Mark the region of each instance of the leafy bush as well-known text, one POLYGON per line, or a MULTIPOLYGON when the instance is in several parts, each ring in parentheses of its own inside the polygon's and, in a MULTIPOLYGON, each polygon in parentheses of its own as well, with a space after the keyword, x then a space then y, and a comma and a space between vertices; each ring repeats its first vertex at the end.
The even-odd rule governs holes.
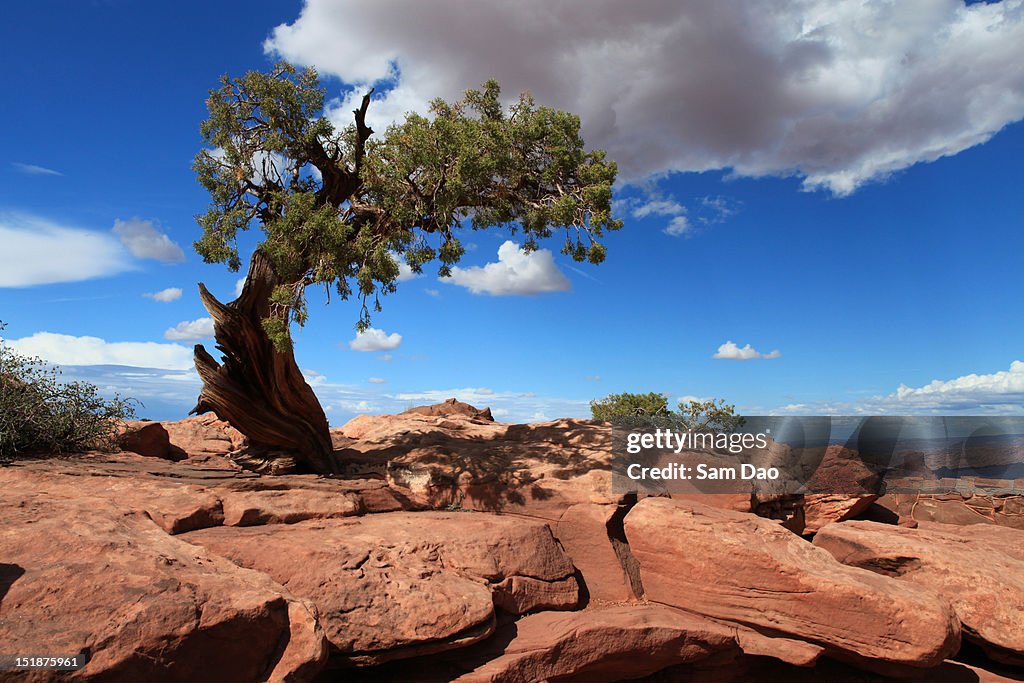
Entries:
POLYGON ((692 401, 686 402, 680 401, 678 405, 678 417, 687 429, 696 432, 712 432, 727 433, 735 431, 745 423, 744 418, 735 412, 735 405, 727 404, 722 399, 711 399, 707 401, 692 401))
MULTIPOLYGON (((96 386, 82 382, 62 383, 58 381, 60 370, 49 367, 41 358, 23 356, 1 342, 0 338, 0 460, 8 460, 25 455, 52 455, 97 449, 102 450, 114 446, 120 422, 135 417, 133 400, 117 397, 109 401, 101 397, 96 386)), ((0 331, 6 326, 0 321, 0 331)))
POLYGON ((629 393, 611 394, 601 399, 590 402, 593 419, 607 421, 617 418, 638 416, 647 417, 667 415, 671 412, 668 408, 666 395, 652 392, 644 394, 629 393))
POLYGON ((711 399, 707 401, 679 401, 677 412, 669 410, 666 395, 651 392, 644 394, 628 393, 612 394, 590 403, 593 419, 605 421, 627 418, 671 418, 671 422, 679 427, 697 432, 731 432, 743 425, 744 419, 735 413, 735 405, 727 404, 722 399, 711 399))

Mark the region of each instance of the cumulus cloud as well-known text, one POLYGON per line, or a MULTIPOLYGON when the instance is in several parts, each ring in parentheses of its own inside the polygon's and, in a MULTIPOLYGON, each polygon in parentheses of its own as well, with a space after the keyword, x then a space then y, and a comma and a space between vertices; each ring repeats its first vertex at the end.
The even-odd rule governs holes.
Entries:
POLYGON ((378 130, 411 110, 424 111, 431 97, 455 98, 466 88, 496 77, 509 94, 530 89, 541 102, 580 113, 587 143, 607 149, 628 181, 668 172, 731 168, 742 176, 798 174, 807 186, 846 195, 864 182, 983 143, 1007 124, 1024 118, 1024 2, 1016 0, 965 5, 961 0, 891 2, 880 0, 784 0, 769 4, 730 0, 651 0, 637 4, 607 0, 564 0, 554 5, 544 0, 478 0, 468 12, 464 0, 406 1, 307 0, 297 20, 274 28, 264 50, 300 64, 310 64, 355 86, 334 109, 346 124, 358 99, 372 83, 394 84, 370 109, 367 121, 378 130))
POLYGON ((246 280, 245 276, 238 278, 235 284, 234 291, 236 298, 240 296, 242 292, 246 280))
POLYGON ((132 269, 132 265, 123 248, 109 235, 83 229, 64 226, 29 214, 0 214, 0 287, 26 287, 44 284, 74 282, 112 275, 132 269))
POLYGON ((191 321, 182 321, 173 327, 166 330, 164 334, 165 338, 172 341, 200 341, 206 339, 212 339, 214 336, 214 324, 212 319, 208 317, 204 317, 191 321))
MULTIPOLYGON (((363 352, 373 352, 395 350, 401 343, 403 336, 397 333, 388 334, 382 330, 374 328, 370 328, 362 332, 358 332, 355 338, 349 342, 349 347, 353 350, 363 352)), ((390 360, 390 355, 385 359, 382 355, 381 360, 390 360)))
POLYGON ((872 415, 957 414, 1024 415, 1024 361, 1015 360, 1008 369, 985 374, 974 373, 946 380, 937 379, 921 387, 912 387, 902 384, 893 392, 856 401, 824 401, 788 404, 773 410, 775 414, 832 415, 872 415))
POLYGON ((47 332, 38 332, 30 336, 17 339, 4 340, 4 343, 24 355, 37 356, 51 363, 72 366, 103 365, 121 365, 178 370, 187 370, 193 367, 192 350, 182 345, 151 342, 109 342, 101 338, 88 336, 76 336, 47 332))
POLYGON ((740 347, 735 343, 730 340, 719 346, 718 350, 712 357, 717 359, 738 360, 748 360, 760 358, 765 359, 775 359, 781 356, 780 350, 774 350, 768 353, 763 354, 755 349, 749 344, 740 347))
POLYGON ((454 267, 449 278, 440 278, 440 282, 451 283, 467 288, 474 294, 507 295, 533 295, 542 293, 566 291, 572 289, 569 281, 556 265, 551 250, 540 249, 528 254, 518 244, 506 240, 498 249, 498 262, 466 268, 454 267))
POLYGON ((171 240, 167 234, 159 231, 152 221, 134 218, 126 220, 116 219, 112 231, 136 258, 152 259, 167 263, 181 262, 185 260, 185 255, 181 247, 171 240))
POLYGON ((30 175, 60 176, 64 175, 61 172, 45 167, 37 165, 17 162, 12 162, 13 167, 22 173, 30 175))
POLYGON ((170 287, 153 293, 146 293, 142 296, 161 302, 171 302, 180 299, 183 293, 182 289, 174 287, 170 287))

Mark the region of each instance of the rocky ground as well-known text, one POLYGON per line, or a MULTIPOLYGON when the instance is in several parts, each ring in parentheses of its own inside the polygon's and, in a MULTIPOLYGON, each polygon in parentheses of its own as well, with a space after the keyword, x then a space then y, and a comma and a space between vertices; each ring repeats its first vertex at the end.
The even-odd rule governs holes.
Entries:
MULTIPOLYGON (((359 417, 334 432, 335 446, 349 467, 344 477, 256 475, 242 470, 226 456, 245 440, 212 417, 132 425, 120 453, 19 461, 0 472, 0 654, 89 653, 89 666, 75 674, 0 672, 0 680, 225 681, 595 682, 600 681, 878 681, 907 678, 929 681, 1024 681, 1024 531, 1014 528, 1018 503, 1001 496, 986 508, 981 493, 935 505, 911 504, 905 497, 720 495, 641 497, 612 494, 609 427, 575 419, 525 425, 495 423, 489 413, 452 401, 391 416, 359 417), (1007 513, 975 514, 977 506, 1007 513)), ((844 453, 830 454, 839 469, 844 453)))

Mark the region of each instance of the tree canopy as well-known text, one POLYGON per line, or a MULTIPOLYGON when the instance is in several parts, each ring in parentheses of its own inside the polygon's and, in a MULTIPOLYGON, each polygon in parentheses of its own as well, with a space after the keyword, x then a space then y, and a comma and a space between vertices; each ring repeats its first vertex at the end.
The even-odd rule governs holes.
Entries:
POLYGON ((270 315, 263 319, 263 328, 279 350, 290 346, 289 323, 307 320, 306 287, 319 284, 344 299, 357 295, 362 303, 357 327, 367 329, 371 310, 380 311, 380 295, 395 292, 400 256, 416 273, 433 260, 439 261, 438 274, 445 277, 466 251, 457 236, 458 228, 504 227, 524 235, 523 249, 530 251, 556 231, 565 230, 562 252, 577 261, 602 262, 606 253, 598 238, 622 225, 611 214, 612 186, 618 169, 601 151, 585 151, 578 116, 535 104, 527 93, 506 108, 497 82, 489 81, 479 90, 468 90, 459 102, 432 101, 429 116, 412 114, 377 137, 364 121, 373 91, 364 96, 351 124, 338 130, 325 115, 325 91, 315 71, 280 63, 269 73, 251 72, 239 78, 224 76, 207 101, 209 116, 200 129, 207 147, 197 154, 193 169, 212 198, 208 210, 196 218, 204 232, 194 247, 207 263, 225 263, 232 271, 241 267, 238 234, 255 226, 264 232, 258 249, 276 274, 270 315))

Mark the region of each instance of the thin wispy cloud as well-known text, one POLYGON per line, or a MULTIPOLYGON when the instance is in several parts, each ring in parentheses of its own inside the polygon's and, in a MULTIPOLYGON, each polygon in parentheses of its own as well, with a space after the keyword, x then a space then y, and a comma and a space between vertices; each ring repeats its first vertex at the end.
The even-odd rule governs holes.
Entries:
POLYGON ((11 162, 13 167, 20 172, 29 175, 52 176, 63 176, 63 173, 47 167, 37 165, 18 162, 11 162))

